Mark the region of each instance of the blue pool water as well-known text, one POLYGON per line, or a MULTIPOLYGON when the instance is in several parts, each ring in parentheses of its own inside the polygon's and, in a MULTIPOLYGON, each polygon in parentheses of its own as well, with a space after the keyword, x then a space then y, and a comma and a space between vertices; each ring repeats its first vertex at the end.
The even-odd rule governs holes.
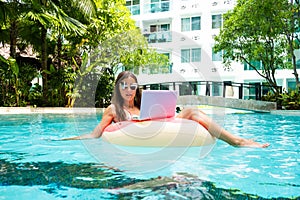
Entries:
POLYGON ((61 138, 74 136, 92 131, 101 118, 101 114, 39 114, 17 115, 0 115, 0 199, 163 199, 288 199, 300 199, 300 150, 299 146, 300 132, 300 117, 254 113, 256 114, 227 114, 219 118, 214 118, 228 130, 245 138, 253 138, 260 142, 270 142, 271 146, 265 149, 239 148, 232 147, 221 141, 217 141, 216 145, 205 148, 177 148, 171 149, 111 146, 99 139, 80 141, 60 141, 61 138))

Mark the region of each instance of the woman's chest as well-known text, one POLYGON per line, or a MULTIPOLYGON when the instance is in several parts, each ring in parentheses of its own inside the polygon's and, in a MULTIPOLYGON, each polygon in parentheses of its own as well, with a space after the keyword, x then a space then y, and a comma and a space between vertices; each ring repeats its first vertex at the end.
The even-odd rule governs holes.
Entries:
POLYGON ((140 110, 138 108, 134 107, 135 108, 126 108, 125 110, 131 115, 139 115, 140 114, 140 110))

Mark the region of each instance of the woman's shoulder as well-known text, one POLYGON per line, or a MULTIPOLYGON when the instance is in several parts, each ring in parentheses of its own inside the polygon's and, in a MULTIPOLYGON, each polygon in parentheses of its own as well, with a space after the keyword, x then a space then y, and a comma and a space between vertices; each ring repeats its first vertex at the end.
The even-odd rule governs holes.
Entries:
POLYGON ((111 104, 107 107, 106 107, 105 111, 114 113, 115 112, 115 108, 114 104, 111 104))
POLYGON ((115 118, 115 110, 113 105, 109 105, 109 106, 105 108, 103 115, 103 117, 108 117, 115 118))

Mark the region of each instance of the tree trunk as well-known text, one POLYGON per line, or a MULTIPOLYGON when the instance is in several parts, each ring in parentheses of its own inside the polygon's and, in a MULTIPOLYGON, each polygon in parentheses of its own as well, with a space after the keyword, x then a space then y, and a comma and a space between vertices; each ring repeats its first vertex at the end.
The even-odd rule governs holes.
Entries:
POLYGON ((12 20, 10 26, 10 56, 15 59, 16 59, 16 55, 17 43, 16 45, 17 41, 17 22, 16 20, 12 20))
MULTIPOLYGON (((297 71, 296 58, 294 52, 294 51, 292 52, 293 58, 293 73, 295 77, 296 85, 296 89, 298 89, 299 91, 300 87, 299 78, 297 71)), ((295 0, 295 4, 297 5, 297 17, 295 18, 299 19, 300 15, 300 5, 299 7, 300 2, 299 0, 295 0)), ((292 0, 291 0, 291 4, 294 5, 294 1, 292 0)), ((298 24, 299 27, 299 20, 297 20, 298 24)), ((298 43, 299 41, 297 37, 298 43)), ((294 50, 294 49, 295 48, 291 49, 294 50)), ((293 22, 295 21, 294 19, 293 22)))
MULTIPOLYGON (((42 70, 47 70, 47 56, 47 29, 43 27, 42 26, 41 33, 41 62, 42 70)), ((47 103, 48 101, 48 84, 47 73, 43 72, 42 74, 43 86, 43 92, 44 102, 47 103)))
MULTIPOLYGON (((59 72, 64 66, 62 66, 62 62, 61 62, 63 58, 62 57, 62 45, 63 47, 62 40, 62 36, 63 35, 59 34, 57 44, 57 56, 58 68, 59 72)), ((61 98, 66 99, 64 98, 66 94, 65 91, 64 83, 62 82, 60 89, 59 87, 60 92, 59 90, 59 96, 60 94, 61 98)), ((61 79, 62 80, 63 80, 63 75, 61 72, 59 75, 61 79)))
POLYGON ((296 57, 294 53, 292 53, 293 68, 293 73, 295 77, 296 85, 296 89, 299 89, 300 88, 299 77, 297 72, 296 57))

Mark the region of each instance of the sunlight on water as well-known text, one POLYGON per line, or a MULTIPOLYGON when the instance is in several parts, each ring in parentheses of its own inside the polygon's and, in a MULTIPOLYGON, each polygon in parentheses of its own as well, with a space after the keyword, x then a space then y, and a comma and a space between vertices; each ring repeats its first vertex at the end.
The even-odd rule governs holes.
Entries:
POLYGON ((207 156, 201 157, 201 147, 197 147, 181 149, 172 148, 168 149, 133 147, 111 147, 100 139, 84 141, 60 141, 59 139, 90 132, 99 122, 101 115, 57 114, 33 114, 31 115, 0 115, 0 151, 1 173, 0 198, 11 199, 18 197, 22 199, 27 199, 39 197, 48 199, 98 197, 108 198, 133 197, 166 197, 173 198, 190 197, 202 195, 206 197, 218 195, 225 198, 228 193, 231 197, 242 198, 244 194, 266 198, 286 197, 284 198, 300 197, 300 184, 299 139, 300 121, 299 117, 264 114, 228 114, 223 117, 225 128, 235 134, 248 138, 252 138, 260 142, 268 142, 272 145, 266 149, 234 148, 219 140, 207 156), (147 155, 142 158, 136 155, 147 155), (126 156, 121 152, 126 152, 126 156), (174 182, 178 185, 173 186, 174 182))

